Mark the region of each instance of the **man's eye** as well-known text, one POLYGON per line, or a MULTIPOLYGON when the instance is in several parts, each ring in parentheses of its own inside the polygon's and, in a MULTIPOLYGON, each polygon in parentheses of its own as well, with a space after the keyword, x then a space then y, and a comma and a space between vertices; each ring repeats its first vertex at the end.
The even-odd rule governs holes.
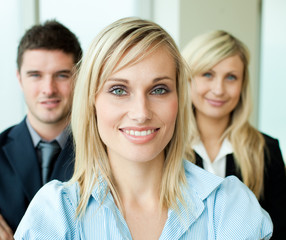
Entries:
POLYGON ((40 74, 34 73, 33 74, 29 74, 29 77, 40 77, 40 74))
POLYGON ((151 93, 151 94, 156 95, 160 95, 164 94, 168 92, 165 88, 158 88, 154 89, 151 93))
POLYGON ((69 78, 70 76, 65 74, 61 74, 57 76, 60 78, 69 78))

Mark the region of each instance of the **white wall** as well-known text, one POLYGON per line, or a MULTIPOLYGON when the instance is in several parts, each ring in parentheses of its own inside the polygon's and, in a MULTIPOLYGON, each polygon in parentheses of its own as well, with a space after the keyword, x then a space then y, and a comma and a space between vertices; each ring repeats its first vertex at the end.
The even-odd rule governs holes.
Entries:
POLYGON ((286 62, 285 58, 286 54, 286 0, 264 0, 263 2, 262 34, 261 57, 261 80, 259 114, 259 129, 262 131, 279 139, 285 162, 286 160, 286 102, 285 98, 286 94, 286 62))
POLYGON ((105 1, 99 0, 52 0, 40 0, 40 22, 50 19, 55 19, 59 21, 68 27, 78 36, 83 49, 86 50, 93 39, 99 32, 101 30, 106 26, 119 18, 133 16, 137 14, 136 9, 137 0, 103 0, 105 1))
POLYGON ((0 122, 0 132, 12 125, 20 121, 24 115, 24 101, 16 76, 16 60, 17 46, 21 35, 20 16, 21 18, 19 0, 12 0, 8 1, 4 0, 0 0, 0 22, 1 38, 0 51, 1 55, 0 60, 1 75, 0 82, 0 109, 1 113, 0 122))

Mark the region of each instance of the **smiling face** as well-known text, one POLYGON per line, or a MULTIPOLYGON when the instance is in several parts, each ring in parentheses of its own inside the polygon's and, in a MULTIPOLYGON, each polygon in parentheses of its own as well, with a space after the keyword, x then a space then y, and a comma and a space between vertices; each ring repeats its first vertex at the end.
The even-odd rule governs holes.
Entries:
POLYGON ((195 106, 196 116, 198 120, 203 117, 206 118, 221 120, 223 119, 227 121, 229 120, 231 112, 233 111, 238 103, 240 98, 243 79, 244 66, 243 63, 238 55, 227 58, 218 63, 214 66, 208 71, 202 73, 195 76, 191 83, 191 93, 193 105, 195 106))
POLYGON ((52 124, 56 125, 66 121, 71 109, 72 101, 72 79, 74 63, 73 56, 58 50, 47 50, 37 49, 35 50, 27 50, 23 56, 23 62, 20 70, 17 74, 17 76, 24 94, 26 103, 28 107, 28 118, 34 128, 38 129, 41 124, 52 124))
POLYGON ((128 66, 114 73, 107 79, 98 95, 97 95, 95 104, 98 128, 99 133, 102 140, 107 147, 108 156, 111 161, 121 159, 139 162, 145 162, 156 159, 164 160, 164 149, 173 136, 178 108, 178 103, 176 87, 176 67, 173 59, 166 49, 161 47, 132 66, 128 66))

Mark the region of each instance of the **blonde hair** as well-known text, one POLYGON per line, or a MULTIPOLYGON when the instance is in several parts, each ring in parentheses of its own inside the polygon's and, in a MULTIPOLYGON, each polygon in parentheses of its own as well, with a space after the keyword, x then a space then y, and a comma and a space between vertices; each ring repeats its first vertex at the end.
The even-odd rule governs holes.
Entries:
MULTIPOLYGON (((264 166, 264 156, 265 140, 260 132, 250 125, 249 120, 251 109, 251 103, 250 88, 248 64, 249 64, 249 52, 246 46, 239 40, 230 34, 224 31, 217 30, 200 35, 193 39, 185 48, 182 54, 186 60, 191 70, 191 76, 195 76, 205 72, 224 59, 233 56, 238 55, 243 62, 244 68, 242 88, 239 102, 231 114, 231 120, 221 139, 228 138, 232 145, 234 153, 234 157, 237 168, 241 171, 243 181, 254 193, 258 199, 262 196, 263 192, 264 166)), ((194 159, 194 154, 191 147, 196 140, 200 137, 193 110, 191 118, 191 137, 186 155, 194 159)), ((188 80, 191 81, 191 77, 188 80)))
POLYGON ((163 47, 170 53, 174 60, 176 68, 178 102, 179 106, 174 133, 172 138, 165 149, 165 159, 160 196, 160 206, 175 207, 177 199, 183 201, 181 191, 181 184, 185 184, 185 174, 182 160, 185 149, 185 144, 188 138, 188 128, 190 107, 187 86, 188 68, 183 59, 175 43, 168 33, 158 25, 152 22, 135 18, 125 18, 117 21, 106 27, 94 40, 83 58, 75 87, 74 100, 72 110, 71 123, 75 144, 75 171, 71 182, 78 182, 80 187, 80 201, 77 210, 77 215, 82 215, 85 211, 91 193, 96 183, 98 183, 99 188, 103 187, 102 182, 107 183, 107 191, 105 194, 110 190, 121 211, 122 211, 120 199, 113 178, 107 155, 106 148, 99 135, 95 110, 95 99, 108 77, 114 72, 136 63, 158 48, 163 47))

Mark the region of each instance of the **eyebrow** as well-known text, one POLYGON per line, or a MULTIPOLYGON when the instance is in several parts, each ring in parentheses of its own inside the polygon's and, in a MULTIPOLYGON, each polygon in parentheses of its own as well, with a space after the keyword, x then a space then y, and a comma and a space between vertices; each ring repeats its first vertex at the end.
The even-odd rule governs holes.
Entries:
MULTIPOLYGON (((164 80, 168 80, 172 81, 175 80, 167 76, 161 76, 163 77, 158 77, 154 79, 153 78, 153 83, 160 82, 158 81, 164 80)), ((110 78, 106 80, 108 81, 107 82, 111 81, 120 82, 126 83, 130 82, 126 79, 122 78, 110 78)))

